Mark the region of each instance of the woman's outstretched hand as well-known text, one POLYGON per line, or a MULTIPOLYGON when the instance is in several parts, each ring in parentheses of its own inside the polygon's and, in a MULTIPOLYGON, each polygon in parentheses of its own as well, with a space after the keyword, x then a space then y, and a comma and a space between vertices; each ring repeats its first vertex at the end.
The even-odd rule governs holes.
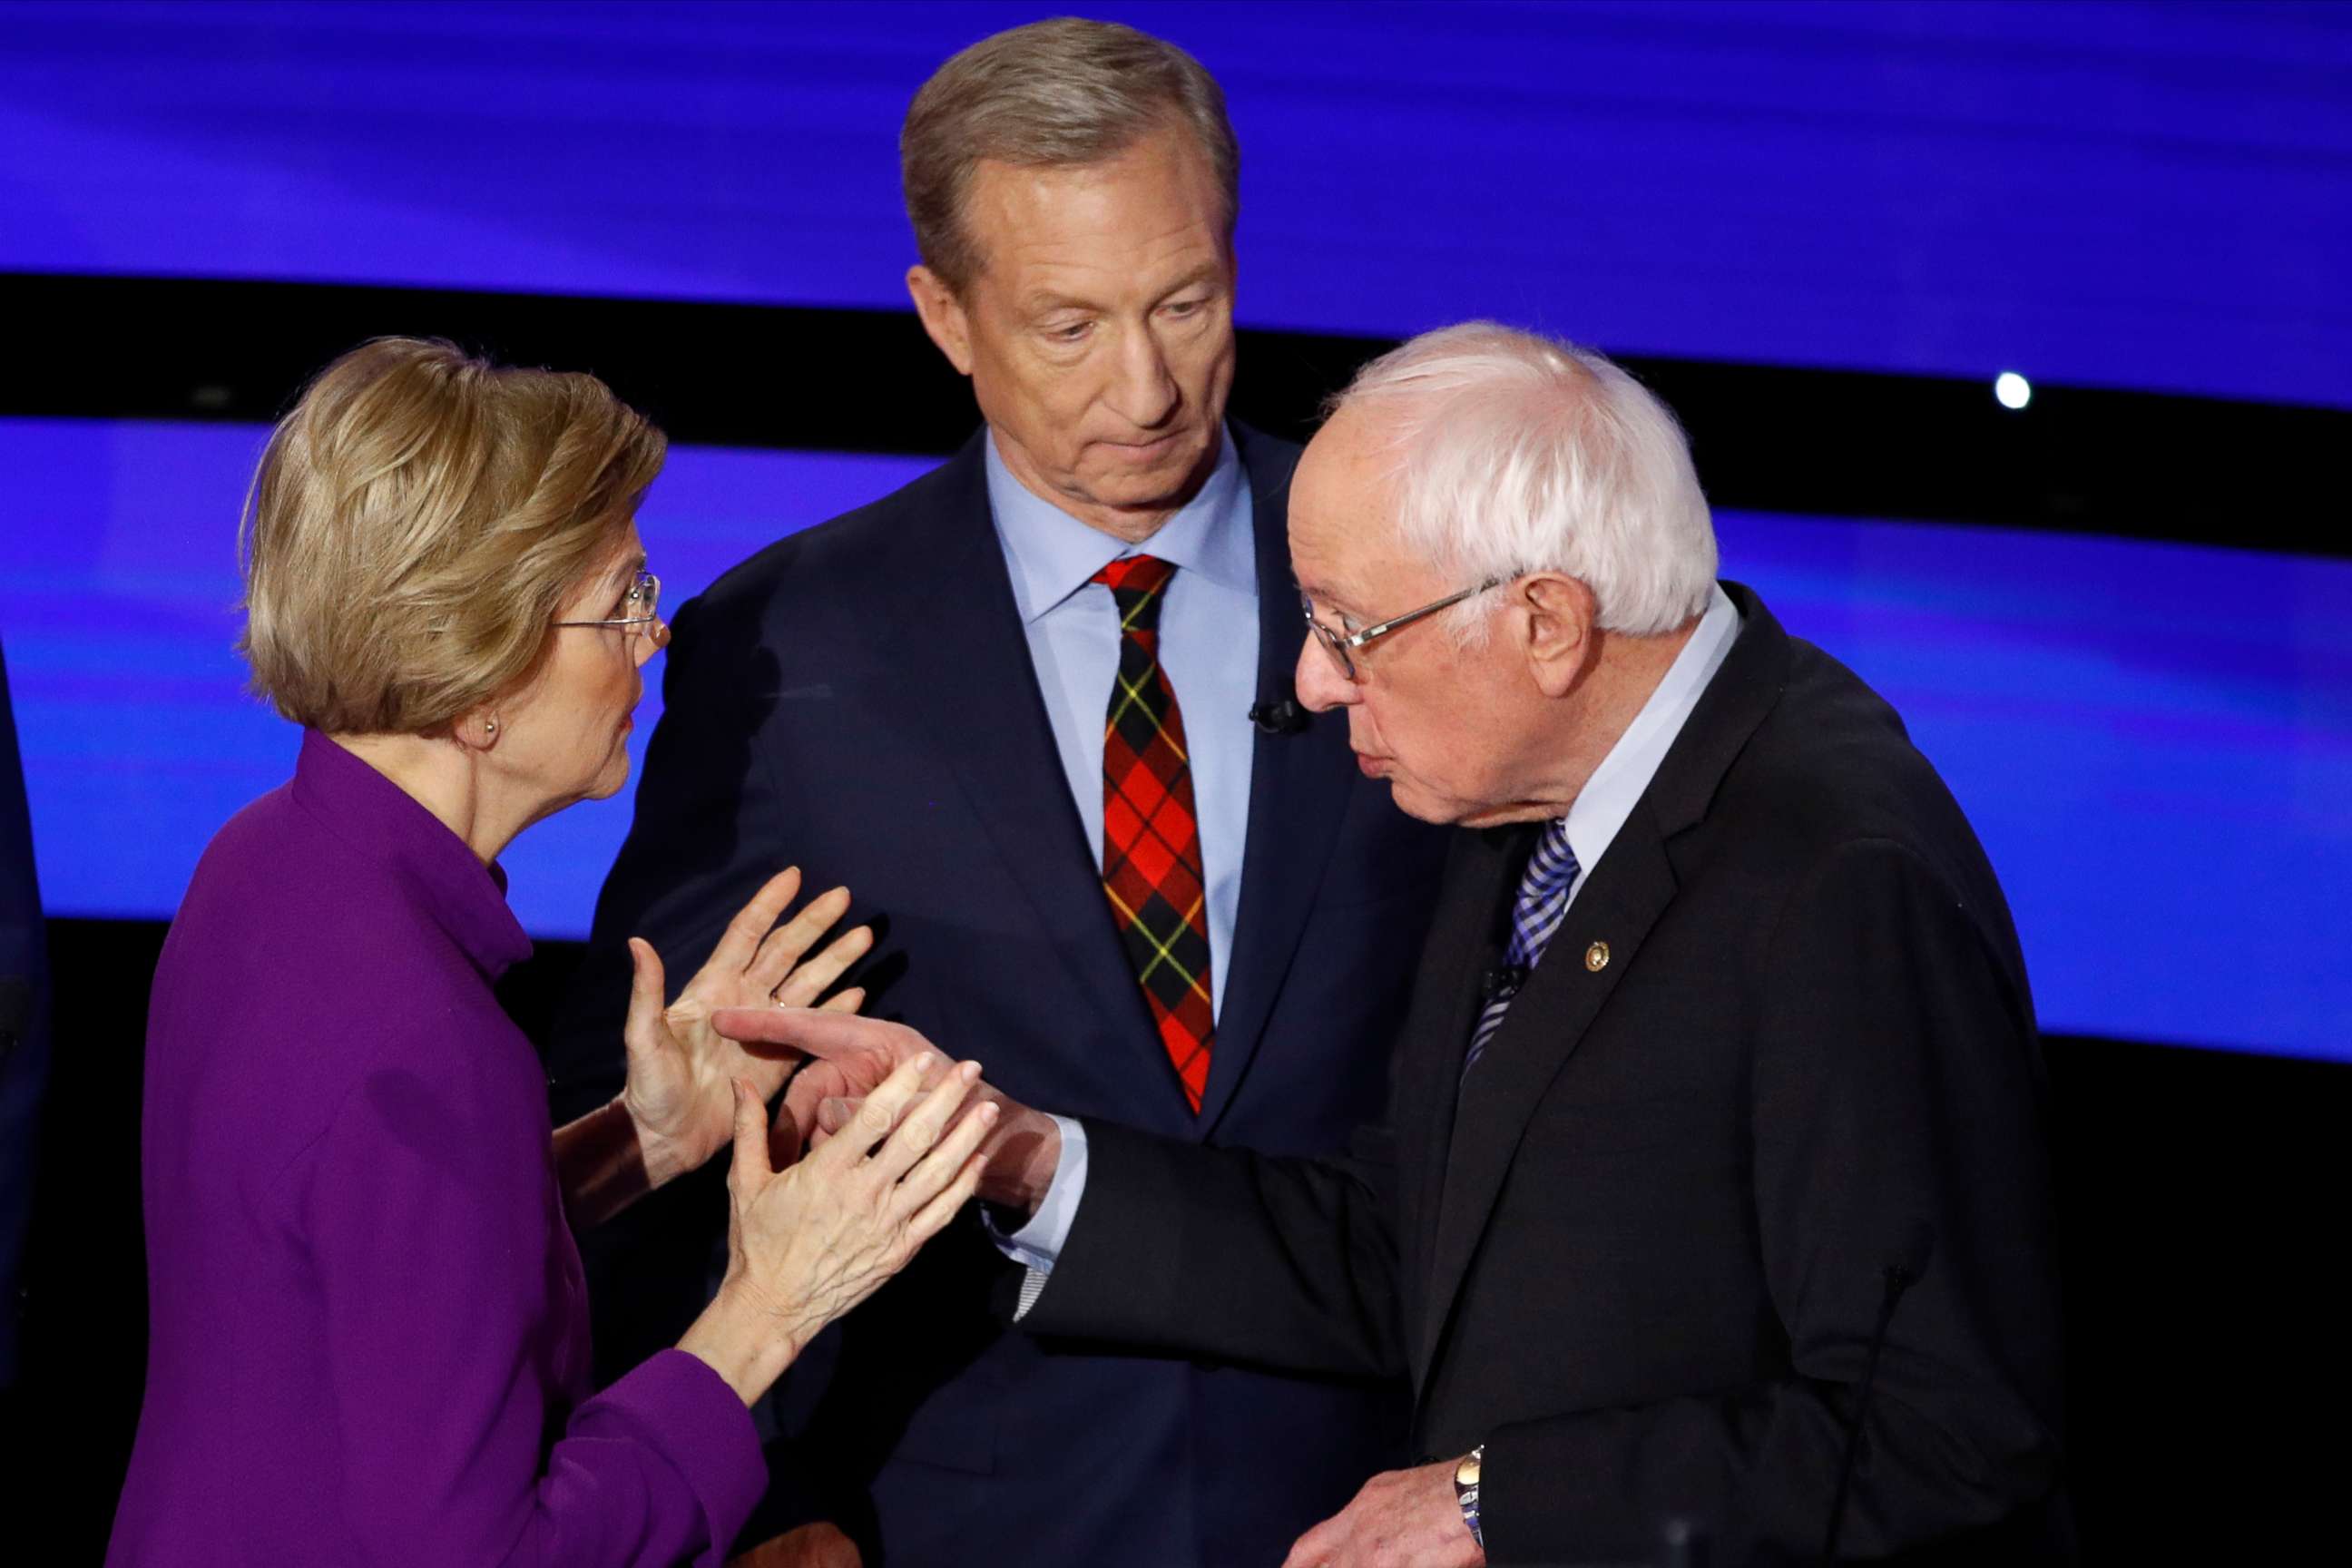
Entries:
POLYGON ((999 1115, 993 1104, 982 1103, 958 1117, 981 1077, 977 1063, 961 1063, 926 1091, 923 1079, 937 1073, 940 1058, 925 1055, 902 1064, 864 1101, 853 1124, 801 1161, 779 1171, 773 1165, 763 1100, 748 1079, 734 1084, 733 1161, 729 1174, 730 1217, 728 1268, 716 1298, 679 1345, 709 1363, 750 1403, 757 1399, 818 1331, 856 1306, 907 1264, 975 1193, 982 1163, 977 1151, 999 1115))
MULTIPOLYGON (((727 1141, 733 1119, 732 1083, 748 1079, 761 1100, 772 1097, 800 1057, 795 1051, 740 1044, 711 1028, 711 1016, 722 1007, 818 1006, 826 991, 872 946, 871 932, 862 925, 837 938, 813 957, 803 957, 850 907, 847 889, 836 888, 814 900, 781 927, 776 921, 801 889, 802 876, 795 867, 769 880, 732 920, 709 960, 676 1000, 665 1007, 665 977, 660 959, 648 942, 632 938, 633 989, 625 1031, 628 1078, 620 1101, 635 1133, 648 1189, 700 1166, 727 1141)), ((863 1004, 864 991, 851 987, 820 1005, 825 1011, 854 1012, 863 1004)))

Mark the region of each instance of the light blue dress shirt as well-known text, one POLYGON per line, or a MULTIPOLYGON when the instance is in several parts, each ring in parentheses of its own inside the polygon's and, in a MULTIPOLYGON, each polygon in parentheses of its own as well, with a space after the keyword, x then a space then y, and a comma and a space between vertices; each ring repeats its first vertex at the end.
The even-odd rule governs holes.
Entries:
MULTIPOLYGON (((1650 783, 1735 643, 1741 624, 1737 607, 1718 584, 1699 623, 1643 707, 1580 791, 1566 817, 1568 839, 1581 868, 1569 893, 1571 905, 1650 783)), ((1038 1298, 1072 1226, 1087 1181, 1087 1153, 1083 1126, 1072 1119, 1055 1117, 1063 1135, 1062 1156, 1038 1210, 1020 1231, 999 1240, 1000 1248, 1027 1269, 1014 1316, 1024 1316, 1038 1298)))
MULTIPOLYGON (((1021 484, 1003 461, 992 433, 985 447, 986 480, 993 521, 1061 762, 1097 867, 1102 862, 1104 730, 1122 637, 1112 591, 1090 579, 1113 560, 1147 553, 1178 567, 1164 594, 1160 618, 1160 658, 1181 712, 1201 834, 1211 955, 1213 1016, 1221 1016, 1240 893, 1255 737, 1247 711, 1255 703, 1259 637, 1255 545, 1250 486, 1228 432, 1213 471, 1199 493, 1144 544, 1129 545, 1084 523, 1021 484)), ((1088 1155, 1082 1126, 1057 1117, 1065 1139, 1052 1194, 1025 1226, 998 1244, 1032 1269, 1031 1299, 1067 1232, 1084 1184, 1088 1155)))
POLYGON ((1089 580, 1113 560, 1147 553, 1178 567, 1164 594, 1160 618, 1160 658, 1181 713, 1201 836, 1212 973, 1213 1016, 1221 1016, 1241 887, 1255 735, 1247 712, 1256 700, 1259 628, 1251 488, 1229 435, 1223 438, 1217 466, 1198 494, 1145 543, 1131 545, 1092 528, 1023 486, 1003 463, 992 435, 986 444, 986 481, 993 520, 1060 759, 1097 869, 1102 862, 1105 723, 1118 668, 1121 633, 1112 590, 1089 580))

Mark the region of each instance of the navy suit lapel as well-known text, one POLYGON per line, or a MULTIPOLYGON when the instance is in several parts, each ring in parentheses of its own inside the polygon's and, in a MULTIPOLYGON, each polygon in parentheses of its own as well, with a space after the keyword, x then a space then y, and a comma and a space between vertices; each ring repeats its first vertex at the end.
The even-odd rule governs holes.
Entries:
MULTIPOLYGON (((1342 718, 1326 713, 1294 733, 1256 732, 1254 742, 1242 888, 1221 1009, 1198 1130, 1205 1137, 1232 1101, 1255 1057, 1332 853, 1356 772, 1342 718)), ((1304 635, 1287 554, 1286 507, 1296 455, 1236 425, 1235 436, 1252 488, 1259 621, 1258 695, 1262 701, 1291 698, 1295 663, 1304 635)))
POLYGON ((993 847, 1113 1038, 1140 1040, 1159 1048, 1147 1007, 1107 908, 1105 893, 1063 770, 989 508, 982 453, 983 429, 940 473, 943 504, 910 531, 902 559, 903 593, 890 601, 908 673, 898 689, 924 724, 993 847))

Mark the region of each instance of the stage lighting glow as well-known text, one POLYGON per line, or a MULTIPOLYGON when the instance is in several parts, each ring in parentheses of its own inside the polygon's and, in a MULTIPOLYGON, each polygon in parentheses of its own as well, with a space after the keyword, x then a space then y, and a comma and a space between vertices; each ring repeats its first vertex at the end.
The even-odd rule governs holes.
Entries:
POLYGON ((2012 410, 2023 410, 2031 401, 2032 389, 2027 378, 2014 372, 2003 372, 1997 376, 1994 383, 1994 393, 1997 399, 2004 407, 2012 410))
MULTIPOLYGON (((2042 1026, 2053 1032, 2352 1058, 2352 902, 2337 893, 2352 875, 2352 562, 2070 534, 1727 510, 1717 511, 1725 574, 1755 587, 1786 626, 1850 665, 1892 700, 1982 837, 2014 910, 2042 1026), (2187 845, 2198 875, 2179 871, 2187 845)), ((0 418, 0 472, 11 475, 8 591, 0 605, 45 904, 57 916, 167 918, 204 846, 232 814, 289 775, 299 732, 247 695, 237 657, 236 516, 268 429, 244 424, 0 418)), ((898 488, 932 466, 926 458, 679 446, 638 515, 670 600, 684 604, 738 561, 794 530, 898 488)), ((501 856, 515 914, 537 936, 581 936, 633 810, 629 794, 560 813, 501 856)), ((638 763, 658 719, 660 658, 653 663, 629 750, 638 763)))

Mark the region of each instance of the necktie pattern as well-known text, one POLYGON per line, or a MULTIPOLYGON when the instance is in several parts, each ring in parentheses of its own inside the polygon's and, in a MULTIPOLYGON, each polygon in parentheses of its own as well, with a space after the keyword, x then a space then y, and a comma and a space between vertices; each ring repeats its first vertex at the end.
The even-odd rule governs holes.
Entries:
POLYGON ((1202 847, 1181 709, 1158 657, 1159 620, 1164 589, 1177 568, 1151 556, 1134 556, 1110 563, 1091 580, 1110 587, 1121 625, 1118 665, 1105 724, 1103 881, 1121 936, 1186 1099, 1196 1115, 1202 1102, 1213 1043, 1213 993, 1202 847))
POLYGON ((1565 816, 1549 822, 1532 852, 1514 901, 1504 963, 1513 977, 1486 1001, 1476 1023, 1462 1071, 1465 1079, 1500 1026, 1511 1003, 1561 924, 1580 867, 1568 839, 1565 816))

